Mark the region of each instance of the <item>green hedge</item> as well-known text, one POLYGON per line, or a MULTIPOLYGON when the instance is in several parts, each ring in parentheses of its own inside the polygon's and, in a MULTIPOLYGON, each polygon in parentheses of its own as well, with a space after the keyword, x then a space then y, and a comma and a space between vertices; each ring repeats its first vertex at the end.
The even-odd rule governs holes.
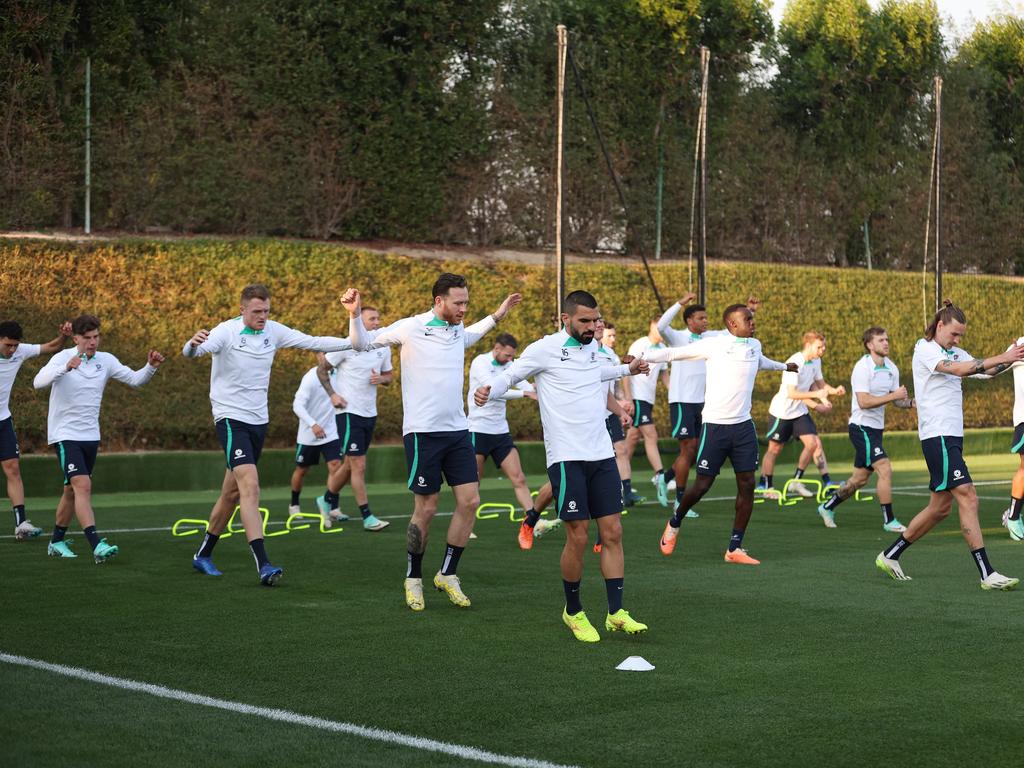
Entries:
MULTIPOLYGON (((526 343, 552 330, 555 310, 551 272, 540 266, 509 262, 439 261, 373 254, 335 245, 276 240, 155 242, 127 240, 95 244, 13 241, 0 245, 0 293, 4 298, 3 317, 19 319, 31 342, 51 338, 59 321, 84 311, 97 313, 104 322, 102 347, 133 367, 141 365, 150 346, 169 354, 167 364, 148 386, 135 392, 112 382, 101 414, 105 448, 143 450, 216 448, 208 401, 209 360, 186 361, 179 350, 192 333, 236 314, 240 287, 255 280, 267 283, 272 290, 274 318, 313 334, 347 334, 347 320, 337 300, 345 286, 357 285, 387 321, 425 310, 430 304, 429 287, 440 270, 460 271, 470 279, 472 319, 490 312, 512 289, 523 292, 526 300, 501 327, 526 343)), ((920 274, 724 262, 709 266, 710 312, 717 327, 722 307, 756 292, 765 302, 758 318, 758 333, 767 355, 782 360, 800 348, 802 332, 813 327, 827 333, 829 349, 823 362, 826 378, 834 384, 848 382, 850 370, 863 351, 859 340, 864 328, 878 323, 889 329, 894 358, 909 386, 911 349, 923 326, 920 274)), ((945 292, 964 307, 970 320, 964 346, 979 356, 999 352, 1021 332, 1017 281, 994 277, 948 276, 945 292)), ((640 267, 632 262, 570 264, 567 287, 591 289, 618 328, 620 354, 642 333, 657 307, 640 267)), ((311 353, 283 350, 271 384, 269 446, 286 447, 295 441, 296 420, 289 407, 300 377, 315 362, 311 353)), ((30 380, 43 361, 29 361, 16 383, 11 401, 24 452, 45 450, 46 393, 33 391, 30 380)), ((1012 379, 1007 376, 993 382, 966 382, 965 420, 969 426, 1009 426, 1013 397, 1012 379)), ((398 440, 401 429, 400 385, 381 388, 378 440, 398 440)), ((669 302, 689 288, 687 265, 663 262, 652 267, 660 289, 669 302)), ((539 437, 539 423, 534 401, 510 403, 511 422, 518 437, 539 437)), ((768 401, 780 382, 777 372, 759 375, 753 412, 761 430, 766 427, 768 401)), ((845 432, 849 397, 836 400, 835 411, 817 419, 822 431, 845 432)), ((914 414, 890 408, 891 429, 913 429, 914 414)), ((668 411, 662 403, 656 411, 660 427, 667 431, 668 411)), ((489 350, 488 339, 471 351, 476 354, 489 350)))

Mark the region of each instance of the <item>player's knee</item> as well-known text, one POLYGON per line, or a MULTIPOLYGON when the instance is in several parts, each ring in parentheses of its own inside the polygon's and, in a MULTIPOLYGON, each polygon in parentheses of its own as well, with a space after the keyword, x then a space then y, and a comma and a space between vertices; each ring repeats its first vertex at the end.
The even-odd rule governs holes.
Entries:
POLYGON ((737 488, 739 492, 745 495, 748 494, 752 495, 756 484, 753 476, 747 477, 737 477, 737 488))
POLYGON ((622 531, 621 522, 615 522, 615 524, 607 525, 601 531, 601 538, 603 545, 614 546, 620 545, 622 540, 622 531))
POLYGON ((330 473, 335 473, 341 470, 341 460, 331 460, 327 462, 327 468, 330 473))
POLYGON ((21 476, 20 473, 20 462, 16 459, 13 459, 2 462, 3 470, 8 480, 19 480, 21 476))
POLYGON ((566 538, 568 543, 575 548, 583 549, 588 543, 588 534, 587 527, 582 526, 565 526, 566 532, 566 538))

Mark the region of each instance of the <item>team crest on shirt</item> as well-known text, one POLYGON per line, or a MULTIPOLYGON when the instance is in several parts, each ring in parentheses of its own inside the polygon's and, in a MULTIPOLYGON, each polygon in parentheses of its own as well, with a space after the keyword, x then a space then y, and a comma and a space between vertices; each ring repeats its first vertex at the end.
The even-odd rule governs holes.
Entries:
POLYGON ((246 345, 246 337, 245 339, 244 337, 240 339, 240 347, 245 347, 246 345))
POLYGON ((270 346, 270 341, 269 337, 265 337, 263 343, 263 345, 265 348, 270 346))

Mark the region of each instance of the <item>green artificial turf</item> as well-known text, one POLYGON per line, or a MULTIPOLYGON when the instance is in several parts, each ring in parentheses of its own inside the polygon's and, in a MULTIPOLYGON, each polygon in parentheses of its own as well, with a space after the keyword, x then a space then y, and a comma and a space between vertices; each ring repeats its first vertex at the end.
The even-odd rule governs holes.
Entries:
MULTIPOLYGON (((351 522, 339 536, 304 530, 266 540, 271 559, 286 569, 279 588, 261 588, 242 535, 222 540, 214 555, 225 576, 218 580, 193 573, 189 561, 199 537, 173 538, 168 530, 113 533, 119 529, 165 528, 180 517, 205 517, 215 493, 203 492, 106 495, 95 498, 99 529, 122 553, 105 566, 93 565, 78 527, 70 531, 81 557, 67 561, 45 557, 45 537, 29 542, 0 539, 3 574, 0 651, 234 701, 386 729, 538 760, 592 766, 862 765, 881 761, 903 765, 1020 764, 1011 728, 1020 704, 1016 643, 1024 630, 1024 593, 985 593, 952 518, 910 549, 901 561, 913 582, 895 583, 874 569, 874 556, 896 536, 883 532, 877 502, 846 503, 837 510, 838 530, 824 529, 809 500, 790 507, 758 504, 744 545, 764 563, 755 569, 721 562, 733 520, 731 500, 704 501, 698 520, 685 520, 675 555, 666 559, 656 546, 667 512, 650 502, 625 516, 626 607, 652 629, 635 638, 604 632, 605 597, 597 555, 587 554, 583 604, 603 635, 600 644, 578 644, 561 624, 560 531, 521 553, 508 518, 480 521, 459 570, 474 607, 460 611, 430 589, 425 613, 415 615, 403 606, 404 530, 412 500, 402 486, 370 486, 374 513, 393 522, 384 533, 367 533, 351 522), (657 667, 650 673, 621 673, 613 668, 629 655, 641 655, 657 667)), ((0 663, 0 762, 7 765, 469 765, 450 757, 163 699, 0 663)), ((967 458, 976 481, 1003 481, 978 487, 992 565, 1007 575, 1024 576, 1024 544, 1013 544, 999 525, 1016 459, 1011 456, 967 458)), ((921 488, 898 492, 894 509, 905 523, 927 500, 921 488)), ((431 575, 440 563, 447 519, 437 519, 423 569, 431 575)), ((922 486, 928 481, 920 462, 897 462, 896 487, 922 486)), ((484 482, 483 501, 513 501, 508 484, 494 478, 484 482)), ((31 498, 30 516, 49 530, 54 499, 31 498)), ((263 496, 276 521, 283 520, 287 491, 271 487, 263 496)), ((726 473, 708 497, 730 496, 735 485, 726 473)), ((637 471, 634 483, 653 498, 644 473, 637 471)))

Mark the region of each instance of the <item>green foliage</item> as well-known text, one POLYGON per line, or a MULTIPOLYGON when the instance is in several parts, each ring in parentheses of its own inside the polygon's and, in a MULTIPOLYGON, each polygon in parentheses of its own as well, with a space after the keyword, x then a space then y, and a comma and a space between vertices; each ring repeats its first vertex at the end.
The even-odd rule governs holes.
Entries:
MULTIPOLYGON (((208 361, 188 361, 179 354, 183 344, 198 328, 211 326, 235 314, 241 286, 262 280, 272 288, 274 314, 280 321, 311 333, 347 335, 347 319, 336 299, 347 285, 358 286, 388 322, 429 307, 428 287, 441 269, 466 274, 471 288, 471 319, 493 310, 512 289, 527 297, 502 326, 526 344, 554 330, 551 274, 541 267, 508 262, 436 261, 377 255, 340 247, 274 240, 196 241, 165 243, 126 241, 90 246, 31 242, 0 246, 0 292, 5 298, 5 314, 22 322, 29 341, 52 339, 57 323, 82 311, 95 312, 103 322, 103 347, 133 367, 141 366, 150 347, 169 355, 156 379, 140 391, 110 384, 101 417, 107 448, 215 448, 208 401, 208 361)), ((823 369, 830 383, 848 382, 850 369, 862 353, 859 336, 870 324, 888 327, 895 361, 911 387, 910 356, 923 324, 920 274, 723 262, 711 265, 709 310, 716 328, 721 308, 754 292, 765 301, 757 327, 767 355, 781 361, 800 349, 802 332, 813 327, 826 332, 829 346, 823 369)), ((964 307, 970 321, 965 346, 978 356, 998 353, 1019 334, 1014 280, 958 276, 946 280, 946 293, 964 307)), ((567 287, 591 289, 619 330, 620 353, 645 332, 654 303, 641 270, 618 262, 602 262, 570 267, 567 287)), ((315 363, 311 353, 282 350, 270 388, 270 446, 285 447, 294 442, 296 423, 290 404, 302 374, 315 363)), ((13 414, 26 452, 44 449, 47 393, 33 391, 30 380, 43 361, 27 362, 12 395, 13 414)), ((1007 426, 1014 396, 1010 377, 991 382, 966 384, 966 419, 968 426, 1007 426)), ((401 391, 397 383, 380 391, 379 438, 394 441, 401 435, 401 391)), ((655 278, 669 300, 687 290, 689 279, 684 265, 656 265, 655 278)), ((510 404, 511 422, 517 436, 539 436, 537 409, 526 401, 510 404)), ((758 377, 754 414, 760 425, 780 379, 773 373, 758 377)), ((844 431, 850 401, 839 399, 833 412, 817 420, 823 431, 844 431)), ((890 409, 888 417, 891 429, 914 429, 914 413, 890 409)), ((467 354, 467 368, 473 356, 490 350, 487 339, 467 354)), ((656 411, 662 430, 669 429, 663 400, 656 411)))

